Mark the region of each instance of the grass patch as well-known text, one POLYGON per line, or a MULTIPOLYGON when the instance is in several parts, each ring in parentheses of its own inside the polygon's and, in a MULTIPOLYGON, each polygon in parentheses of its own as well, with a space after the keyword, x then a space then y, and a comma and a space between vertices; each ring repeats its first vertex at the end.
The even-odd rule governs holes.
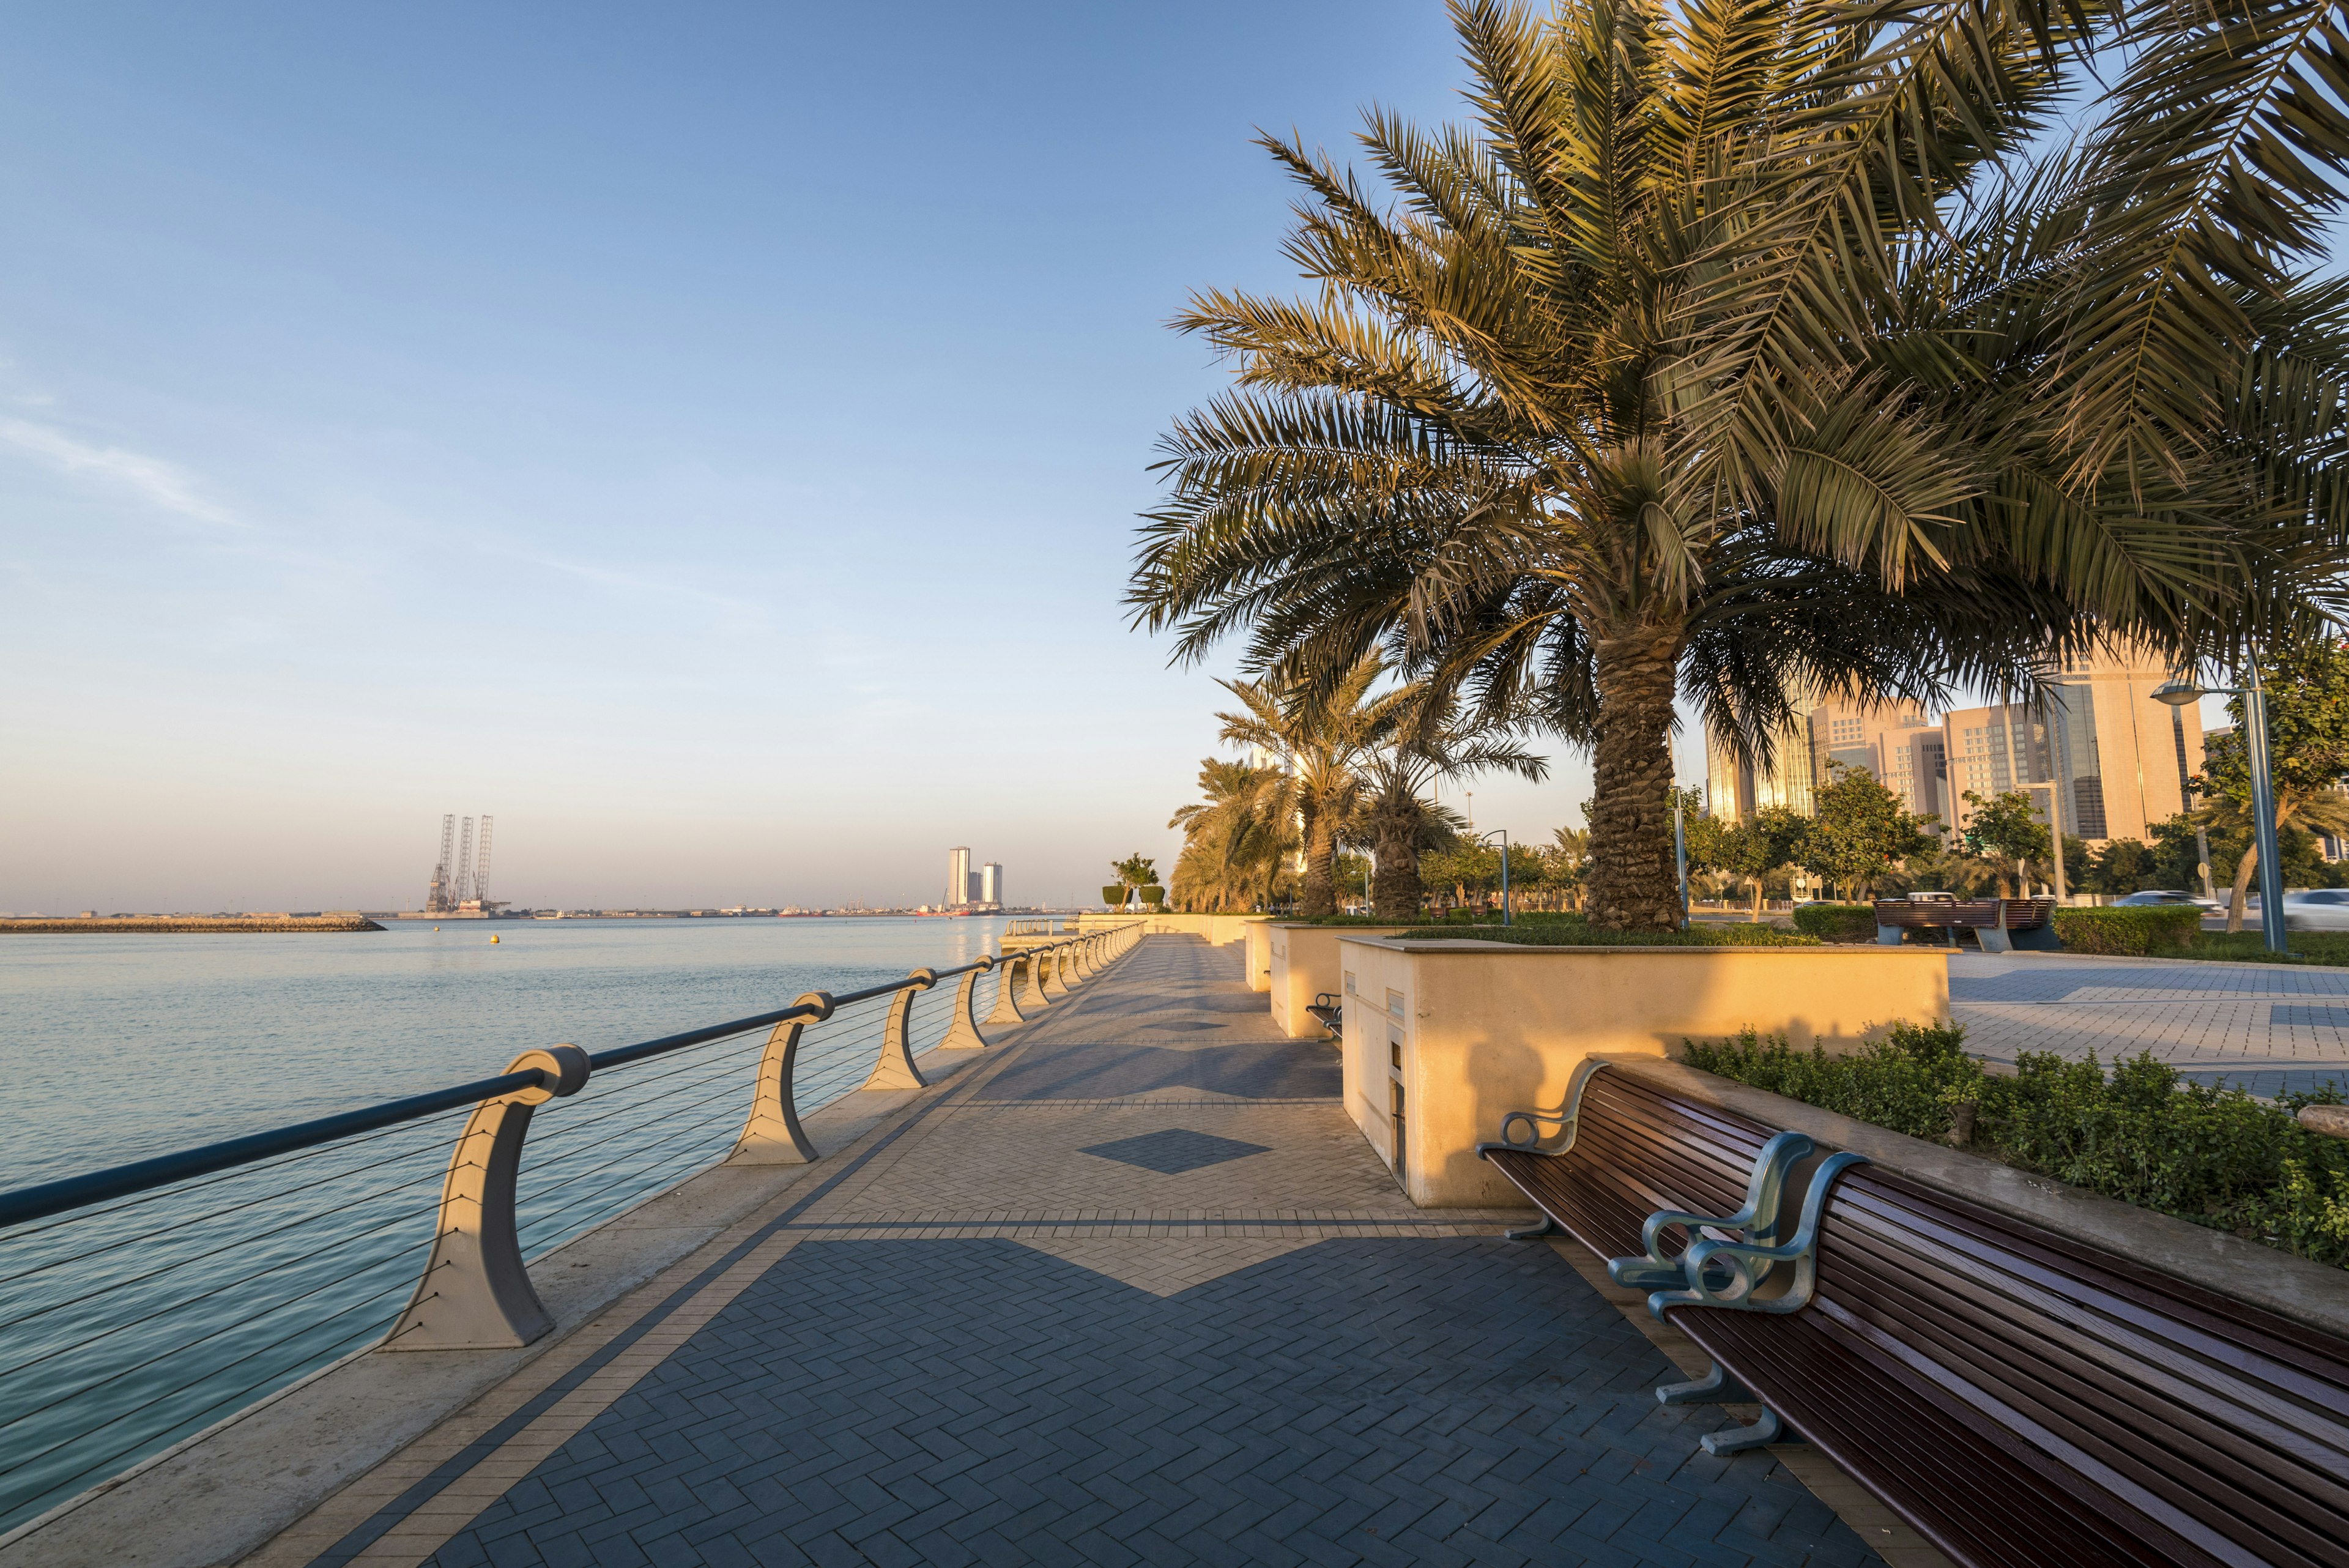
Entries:
POLYGON ((2343 1103, 2342 1085, 2268 1103, 2238 1090, 2189 1083, 2147 1053, 2117 1064, 2108 1075, 2093 1055, 2078 1062, 2044 1053, 2023 1053, 2013 1078, 1992 1075, 1962 1050, 1962 1026, 1896 1024, 1884 1038, 1844 1057, 1792 1050, 1783 1034, 1763 1037, 1749 1030, 1733 1041, 1686 1042, 1685 1061, 1692 1066, 1911 1136, 1940 1139, 1966 1127, 1975 1150, 2090 1190, 2335 1266, 2349 1266, 2349 1142, 2308 1132, 2293 1117, 2300 1106, 2343 1103))
POLYGON ((1547 947, 1612 946, 1640 947, 1674 946, 1699 947, 1806 947, 1820 945, 1816 939, 1766 925, 1696 925, 1683 930, 1661 932, 1630 932, 1594 928, 1582 916, 1552 914, 1538 919, 1520 916, 1513 926, 1453 924, 1420 927, 1400 933, 1402 940, 1477 940, 1547 947))
POLYGON ((2162 956, 2227 961, 2305 963, 2349 967, 2349 931, 2298 931, 2288 933, 2288 953, 2277 954, 2266 950, 2261 934, 2254 929, 2237 933, 2198 931, 2191 945, 2181 951, 2168 952, 2162 956))

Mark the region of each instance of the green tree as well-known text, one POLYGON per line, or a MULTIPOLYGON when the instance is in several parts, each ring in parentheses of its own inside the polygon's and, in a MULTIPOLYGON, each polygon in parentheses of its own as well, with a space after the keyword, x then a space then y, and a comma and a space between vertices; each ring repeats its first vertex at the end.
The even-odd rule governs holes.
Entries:
POLYGON ((2152 863, 2143 887, 2198 891, 2201 888, 2200 861, 2195 821, 2191 815, 2182 813, 2150 826, 2152 839, 2149 848, 2152 863))
POLYGON ((1757 923, 1762 919, 1766 877, 1794 862, 1809 829, 1809 819, 1785 805, 1760 808, 1751 819, 1721 829, 1718 846, 1712 851, 1715 867, 1752 884, 1753 902, 1750 919, 1757 923))
POLYGON ((1281 758, 1289 772, 1305 859, 1299 914, 1306 919, 1324 918, 1336 910, 1334 865, 1340 832, 1361 801, 1360 763, 1378 739, 1380 710, 1368 694, 1381 670, 1376 659, 1364 659, 1330 691, 1319 691, 1303 683, 1220 681, 1243 705, 1242 711, 1217 713, 1224 742, 1258 747, 1281 758))
POLYGON ((2125 895, 2160 885, 2153 880, 2156 874, 2155 852, 2140 840, 2124 837, 2107 840, 2083 867, 2082 886, 2088 891, 2107 895, 2125 895))
POLYGON ((2011 790, 1985 798, 1970 790, 1962 794, 1969 809, 1963 836, 1969 850, 1988 859, 1996 868, 1999 898, 2024 896, 2033 868, 2046 862, 2053 848, 2048 828, 2036 814, 2033 799, 2027 791, 2011 790))
MULTIPOLYGON (((2349 831, 2349 797, 2341 791, 2344 774, 2349 774, 2349 645, 2328 640, 2312 640, 2260 663, 2259 674, 2266 691, 2276 824, 2324 833, 2349 831)), ((2228 704, 2237 725, 2231 733, 2209 738, 2202 774, 2193 784, 2202 801, 2199 817, 2216 835, 2240 835, 2246 842, 2236 863, 2228 911, 2228 930, 2242 929, 2247 889, 2258 866, 2249 764, 2244 740, 2244 704, 2239 696, 2228 704)))
POLYGON ((2349 285, 2300 275, 2323 259, 2349 144, 2331 7, 2251 0, 2058 6, 2044 1, 1563 0, 1547 17, 1492 0, 1455 0, 1471 123, 1428 131, 1374 110, 1361 139, 1383 191, 1291 140, 1263 142, 1307 193, 1287 248, 1311 286, 1301 300, 1207 290, 1176 318, 1233 361, 1238 387, 1174 425, 1128 599, 1140 624, 1175 632, 1177 658, 1244 632, 1250 663, 1332 681, 1372 649, 1506 711, 1533 696, 1557 733, 1592 748, 1597 787, 1588 907, 1602 926, 1663 929, 1677 918, 1666 815, 1676 694, 1746 759, 1766 763, 1795 690, 1848 684, 1920 704, 2027 676, 2057 656, 2124 637, 2180 658, 2340 604, 2348 518, 2340 388, 2349 361, 2349 285), (2077 140, 2041 136, 2056 115, 2076 116, 2077 140))
POLYGON ((1129 897, 1135 888, 1157 884, 1154 859, 1138 852, 1112 864, 1112 869, 1129 897))
POLYGON ((1814 874, 1844 885, 1849 896, 1865 898, 1874 881, 1909 855, 1926 853, 1936 846, 1936 840, 1925 831, 1926 820, 1908 811, 1898 794, 1879 783, 1869 771, 1829 762, 1830 784, 1816 795, 1815 811, 1797 850, 1800 863, 1814 874))
POLYGON ((1557 891, 1561 909, 1569 895, 1578 898, 1584 881, 1588 857, 1589 829, 1561 826, 1553 831, 1553 843, 1543 851, 1547 869, 1546 881, 1557 891))
POLYGON ((1372 721, 1377 742, 1361 759, 1361 804, 1347 836, 1374 844, 1373 904, 1381 920, 1407 921, 1417 918, 1423 901, 1419 858, 1427 850, 1447 846, 1468 825, 1459 814, 1433 801, 1438 782, 1458 781, 1497 770, 1537 783, 1547 775, 1547 763, 1504 730, 1462 716, 1457 695, 1413 683, 1381 698, 1372 721))

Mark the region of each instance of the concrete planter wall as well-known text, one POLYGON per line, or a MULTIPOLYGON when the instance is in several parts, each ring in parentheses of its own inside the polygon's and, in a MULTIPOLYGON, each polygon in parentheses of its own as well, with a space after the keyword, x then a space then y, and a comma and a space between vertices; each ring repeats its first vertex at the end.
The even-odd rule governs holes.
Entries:
POLYGON ((2337 1335, 2349 1337, 2349 1272, 2148 1210, 2120 1202, 1980 1156, 1891 1131, 1653 1056, 1608 1054, 1609 1070, 1633 1075, 1684 1098, 1737 1113, 1770 1127, 1807 1133, 1825 1150, 1849 1149, 1920 1184, 2136 1260, 2152 1269, 2337 1335))
POLYGON ((1175 913, 1087 913, 1079 917, 1080 929, 1088 931, 1142 920, 1149 933, 1197 935, 1218 948, 1240 940, 1251 922, 1262 922, 1267 917, 1247 914, 1195 914, 1175 913))
MULTIPOLYGON (((1405 941, 1350 929, 1338 942, 1337 989, 1344 992, 1343 1080, 1346 1109, 1392 1168, 1413 1200, 1424 1206, 1517 1206, 1517 1193, 1474 1155, 1477 1142, 1496 1138, 1501 1117, 1511 1109, 1558 1109, 1576 1065, 1596 1053, 1663 1059, 1687 1038, 1725 1038, 1746 1027, 1787 1034, 1795 1046, 1849 1050, 1873 1031, 1898 1021, 1925 1022, 1948 1016, 1947 951, 1922 948, 1538 948, 1480 941, 1405 941)), ((1282 988, 1276 957, 1274 1014, 1278 1018, 1282 988)))
POLYGON ((1338 950, 1340 939, 1391 934, 1409 929, 1403 926, 1324 926, 1299 922, 1273 921, 1268 926, 1268 981, 1271 1017, 1290 1038, 1325 1038, 1324 1027, 1306 1011, 1319 993, 1342 994, 1342 977, 1338 950))
POLYGON ((1271 982, 1270 921, 1260 918, 1248 922, 1245 933, 1246 953, 1246 971, 1249 989, 1258 992, 1269 992, 1271 982))

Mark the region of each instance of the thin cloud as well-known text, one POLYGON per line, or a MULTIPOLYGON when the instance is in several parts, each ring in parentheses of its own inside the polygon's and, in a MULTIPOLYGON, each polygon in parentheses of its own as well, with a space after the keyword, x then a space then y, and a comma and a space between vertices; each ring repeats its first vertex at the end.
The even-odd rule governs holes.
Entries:
POLYGON ((38 458, 67 475, 88 478, 133 492, 160 509, 203 523, 224 525, 238 522, 232 513, 199 494, 193 476, 172 462, 118 447, 92 445, 51 426, 16 418, 0 417, 0 441, 38 458))

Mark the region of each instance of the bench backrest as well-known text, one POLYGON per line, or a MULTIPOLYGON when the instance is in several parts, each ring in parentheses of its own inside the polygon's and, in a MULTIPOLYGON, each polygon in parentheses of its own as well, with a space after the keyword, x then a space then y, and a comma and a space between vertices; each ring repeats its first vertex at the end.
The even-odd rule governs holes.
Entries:
MULTIPOLYGON (((1955 926, 1977 929, 2000 925, 2002 899, 1985 898, 1923 901, 1902 899, 1878 899, 1873 904, 1874 917, 1878 926, 1913 928, 1955 926)), ((2055 906, 2053 898, 2003 899, 2003 927, 2009 929, 2031 929, 2046 924, 2055 906)))

